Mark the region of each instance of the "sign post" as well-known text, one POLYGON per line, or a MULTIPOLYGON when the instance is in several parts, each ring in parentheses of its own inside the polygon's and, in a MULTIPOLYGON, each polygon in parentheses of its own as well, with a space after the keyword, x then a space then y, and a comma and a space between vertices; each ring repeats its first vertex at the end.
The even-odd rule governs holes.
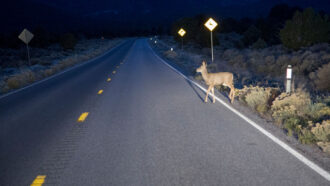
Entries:
POLYGON ((217 25, 218 25, 216 21, 215 21, 211 18, 207 19, 209 20, 203 25, 206 27, 210 30, 211 34, 211 48, 212 62, 214 61, 213 48, 213 37, 212 32, 217 25))
POLYGON ((182 45, 181 49, 183 50, 183 38, 186 33, 186 32, 182 27, 178 32, 178 33, 181 37, 181 45, 182 45))
POLYGON ((31 32, 26 29, 24 29, 18 37, 21 40, 26 44, 27 49, 27 53, 29 66, 31 66, 30 58, 29 49, 28 45, 30 41, 31 41, 34 36, 31 32))

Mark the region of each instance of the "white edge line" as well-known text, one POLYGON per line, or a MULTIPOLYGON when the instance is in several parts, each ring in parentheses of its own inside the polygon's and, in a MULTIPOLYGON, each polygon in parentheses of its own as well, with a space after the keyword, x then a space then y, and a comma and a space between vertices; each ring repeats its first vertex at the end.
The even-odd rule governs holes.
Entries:
POLYGON ((77 64, 64 70, 54 74, 54 75, 48 77, 35 82, 31 84, 21 88, 17 89, 5 94, 0 96, 0 99, 2 99, 6 97, 19 92, 23 90, 27 89, 31 87, 39 84, 48 80, 56 77, 71 70, 75 69, 79 67, 90 63, 95 61, 100 58, 101 58, 111 52, 115 49, 124 44, 125 40, 123 41, 112 48, 106 52, 101 55, 94 58, 88 60, 79 64, 77 64))
MULTIPOLYGON (((283 148, 299 160, 316 172, 327 180, 330 181, 330 173, 325 170, 310 160, 294 149, 282 141, 253 121, 232 107, 216 96, 215 97, 217 101, 218 101, 230 110, 236 114, 248 123, 254 127, 277 144, 283 148)), ((184 78, 195 85, 206 93, 207 90, 197 83, 186 76, 169 64, 159 56, 154 51, 150 46, 148 42, 149 49, 150 48, 155 55, 156 56, 166 65, 176 72, 184 78)), ((214 95, 210 93, 210 95, 212 95, 213 96, 214 95)))

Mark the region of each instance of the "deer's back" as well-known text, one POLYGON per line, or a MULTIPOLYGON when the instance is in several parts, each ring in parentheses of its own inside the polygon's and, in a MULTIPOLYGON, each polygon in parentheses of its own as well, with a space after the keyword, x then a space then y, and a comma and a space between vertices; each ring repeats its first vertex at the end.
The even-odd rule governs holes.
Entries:
POLYGON ((233 74, 229 72, 220 72, 216 73, 209 73, 208 81, 207 84, 212 85, 220 85, 222 84, 227 85, 231 85, 233 82, 233 74))

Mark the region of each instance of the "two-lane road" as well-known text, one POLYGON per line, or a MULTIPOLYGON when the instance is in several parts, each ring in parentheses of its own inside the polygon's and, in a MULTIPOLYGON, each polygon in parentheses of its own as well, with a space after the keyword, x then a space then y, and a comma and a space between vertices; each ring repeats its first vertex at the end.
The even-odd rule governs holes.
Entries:
POLYGON ((327 180, 297 159, 225 107, 219 104, 204 104, 202 98, 205 94, 161 62, 148 45, 146 38, 126 42, 103 57, 36 85, 0 99, 0 185, 30 185, 38 175, 45 176, 45 185, 281 185, 330 185, 327 180), (84 122, 76 122, 80 115, 85 112, 89 113, 84 122), (102 94, 97 93, 102 89, 102 94))

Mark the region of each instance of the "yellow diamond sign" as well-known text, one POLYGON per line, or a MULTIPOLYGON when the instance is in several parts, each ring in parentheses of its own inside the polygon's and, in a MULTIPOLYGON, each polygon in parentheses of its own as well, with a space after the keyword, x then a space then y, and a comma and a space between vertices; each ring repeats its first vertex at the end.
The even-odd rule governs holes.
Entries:
POLYGON ((218 25, 216 21, 214 21, 211 17, 204 25, 211 31, 213 31, 214 28, 218 25))
POLYGON ((178 33, 182 38, 186 33, 186 32, 182 27, 178 32, 178 33))

